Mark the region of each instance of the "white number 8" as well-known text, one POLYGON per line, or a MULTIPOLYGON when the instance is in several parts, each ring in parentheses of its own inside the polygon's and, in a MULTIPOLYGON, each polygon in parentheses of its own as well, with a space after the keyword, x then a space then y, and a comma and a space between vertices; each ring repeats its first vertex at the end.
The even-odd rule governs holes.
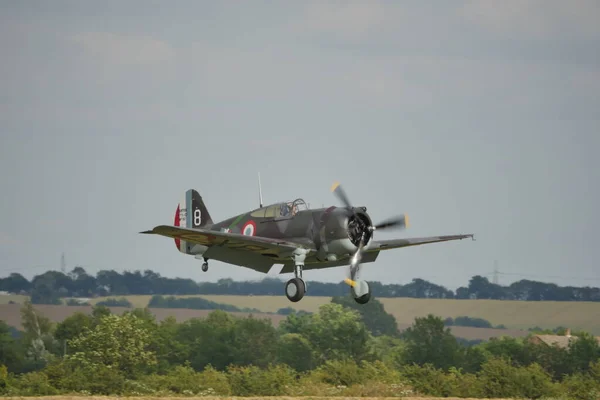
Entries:
POLYGON ((196 209, 195 211, 194 209, 194 224, 198 226, 201 224, 201 211, 200 209, 196 209))

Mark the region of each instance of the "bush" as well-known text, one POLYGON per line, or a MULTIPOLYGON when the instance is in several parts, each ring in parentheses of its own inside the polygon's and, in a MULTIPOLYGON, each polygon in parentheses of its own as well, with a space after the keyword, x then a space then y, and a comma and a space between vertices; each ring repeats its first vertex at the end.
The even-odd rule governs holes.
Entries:
POLYGON ((578 400, 596 400, 600 398, 600 361, 590 364, 590 371, 587 373, 577 373, 570 376, 566 376, 563 381, 563 388, 568 397, 568 398, 578 400))
POLYGON ((63 392, 82 392, 94 395, 119 395, 125 393, 126 383, 124 376, 120 374, 118 370, 114 369, 102 364, 82 364, 68 359, 53 364, 46 367, 45 371, 52 385, 63 392))
POLYGON ((365 361, 358 363, 350 360, 346 361, 329 360, 308 374, 307 378, 310 382, 317 383, 322 383, 335 386, 342 386, 349 387, 355 385, 362 385, 375 382, 385 384, 403 384, 407 381, 399 372, 380 361, 371 362, 365 361))
POLYGON ((51 383, 47 375, 43 372, 29 372, 22 375, 11 384, 12 387, 8 390, 7 394, 21 396, 50 396, 59 394, 59 392, 51 383))
POLYGON ((148 303, 148 307, 157 308, 181 308, 188 309, 211 310, 220 310, 232 312, 248 312, 261 313, 260 310, 253 308, 240 308, 233 305, 214 302, 201 297, 182 297, 154 295, 148 303))
POLYGON ((513 367, 510 362, 502 358, 492 358, 484 363, 481 370, 477 375, 485 397, 510 397, 536 399, 547 397, 556 396, 561 393, 559 386, 552 382, 550 375, 538 364, 534 363, 526 367, 513 367))
POLYGON ((141 381, 144 385, 141 389, 149 388, 151 393, 164 392, 168 394, 199 395, 199 396, 212 395, 229 395, 231 392, 226 374, 216 371, 210 366, 200 373, 196 371, 188 365, 183 366, 177 366, 164 375, 155 374, 143 377, 141 381))
POLYGON ((277 396, 286 395, 291 393, 291 389, 295 382, 296 372, 291 368, 285 365, 271 366, 266 369, 261 369, 255 366, 246 366, 242 367, 236 366, 230 366, 227 371, 233 396, 277 396))
POLYGON ((427 364, 420 366, 414 364, 401 367, 400 371, 410 384, 415 392, 423 395, 443 397, 453 396, 456 390, 452 379, 441 369, 435 368, 432 364, 427 364))
POLYGON ((286 308, 281 308, 277 310, 276 314, 283 315, 289 315, 296 312, 296 311, 294 308, 290 307, 284 307, 286 308))
POLYGON ((453 326, 472 327, 491 328, 494 326, 490 322, 482 318, 471 317, 465 316, 460 316, 453 319, 449 317, 444 320, 444 324, 447 326, 453 326))
POLYGON ((127 300, 127 299, 123 297, 118 299, 114 298, 110 298, 100 302, 96 303, 96 306, 117 307, 124 307, 131 308, 133 307, 132 303, 127 300))

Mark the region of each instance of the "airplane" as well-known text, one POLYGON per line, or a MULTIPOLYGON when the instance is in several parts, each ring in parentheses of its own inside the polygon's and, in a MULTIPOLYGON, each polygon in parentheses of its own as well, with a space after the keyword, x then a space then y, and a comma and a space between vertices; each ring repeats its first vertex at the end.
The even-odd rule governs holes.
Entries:
POLYGON ((357 278, 361 264, 374 262, 381 251, 412 246, 470 238, 475 241, 474 234, 465 234, 384 240, 374 240, 373 232, 394 228, 405 229, 410 225, 407 215, 390 218, 374 226, 365 206, 353 207, 339 182, 330 187, 332 192, 340 201, 343 207, 331 206, 311 210, 302 198, 263 206, 259 173, 259 208, 226 219, 220 222, 214 222, 199 192, 194 189, 187 190, 183 199, 177 206, 173 225, 159 225, 141 234, 156 234, 174 239, 176 247, 180 252, 203 260, 202 269, 206 273, 210 259, 247 268, 267 274, 274 264, 283 264, 280 274, 293 272, 295 277, 285 283, 285 296, 292 302, 300 302, 307 290, 307 285, 303 277, 303 270, 320 269, 349 265, 349 277, 343 281, 349 285, 352 296, 358 304, 365 304, 372 298, 368 282, 357 278))

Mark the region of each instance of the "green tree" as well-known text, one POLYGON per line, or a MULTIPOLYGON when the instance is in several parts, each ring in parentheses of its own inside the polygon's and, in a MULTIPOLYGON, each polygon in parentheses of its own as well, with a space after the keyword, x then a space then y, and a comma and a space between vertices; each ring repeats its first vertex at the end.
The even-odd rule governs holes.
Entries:
POLYGON ((493 357, 507 359, 511 361, 516 366, 525 366, 534 361, 535 357, 530 354, 530 348, 524 344, 523 339, 505 336, 500 338, 491 338, 488 342, 481 344, 481 347, 493 357))
POLYGON ((92 365, 101 364, 119 370, 126 376, 133 377, 142 369, 149 365, 156 364, 156 358, 154 353, 148 349, 150 342, 150 335, 143 320, 131 314, 121 316, 111 315, 102 317, 99 324, 92 329, 86 329, 84 333, 70 341, 69 345, 73 353, 66 357, 71 360, 76 360, 85 365, 92 365))
POLYGON ((364 359, 368 359, 370 355, 369 343, 371 336, 365 325, 362 321, 358 312, 344 308, 342 305, 330 303, 320 306, 318 313, 314 314, 310 318, 310 323, 299 333, 305 336, 312 345, 316 352, 316 359, 322 362, 329 360, 353 359, 357 362, 364 359))
POLYGON ((21 367, 23 359, 21 352, 21 349, 18 342, 12 337, 9 326, 4 321, 0 321, 0 365, 6 366, 10 372, 18 371, 21 367))
POLYGON ((27 350, 27 358, 35 365, 42 366, 51 360, 52 356, 51 352, 56 349, 57 345, 53 335, 53 325, 50 320, 46 317, 37 313, 30 301, 26 301, 21 309, 22 324, 24 329, 24 333, 22 340, 27 350))
POLYGON ((184 359, 179 361, 189 360, 192 367, 197 370, 201 370, 210 364, 215 368, 219 370, 224 370, 227 366, 235 361, 236 354, 235 349, 235 318, 226 312, 219 310, 215 310, 209 314, 207 318, 203 319, 192 319, 187 321, 182 324, 177 334, 177 338, 182 344, 186 346, 186 355, 184 359))
POLYGON ((300 334, 296 333, 285 333, 280 338, 278 342, 277 355, 278 361, 291 367, 299 372, 304 372, 313 368, 314 364, 313 355, 314 351, 310 341, 300 334))
POLYGON ((347 308, 358 311, 362 320, 373 336, 379 336, 383 335, 394 336, 399 336, 399 331, 397 326, 397 322, 394 316, 386 312, 382 303, 376 299, 372 298, 367 304, 361 305, 357 303, 351 296, 338 296, 332 298, 331 302, 335 304, 339 304, 347 308))
POLYGON ((572 368, 572 372, 585 372, 589 371, 591 363, 598 361, 600 358, 600 346, 596 338, 590 334, 586 333, 581 333, 576 337, 574 339, 569 346, 568 357, 569 363, 572 368))
POLYGON ((264 368, 275 361, 278 337, 277 331, 270 320, 250 317, 244 318, 240 318, 235 321, 234 332, 234 339, 233 344, 236 351, 235 364, 242 365, 253 365, 264 368))
POLYGON ((407 343, 404 356, 407 363, 415 363, 419 365, 430 364, 437 368, 447 370, 453 366, 460 366, 463 360, 463 352, 461 347, 454 336, 451 334, 450 329, 444 326, 444 320, 431 314, 423 318, 416 318, 414 324, 403 332, 403 336, 407 343))
POLYGON ((169 316, 160 322, 153 337, 153 341, 152 348, 156 350, 158 364, 156 369, 162 373, 170 371, 170 365, 183 364, 189 352, 189 347, 177 338, 180 325, 173 316, 169 316))
POLYGON ((312 322, 312 314, 291 313, 287 316, 285 320, 281 321, 278 328, 282 334, 287 333, 298 333, 300 334, 308 332, 308 328, 312 322))
POLYGON ((82 334, 85 330, 91 328, 93 323, 93 318, 81 312, 77 312, 68 317, 56 325, 55 334, 55 338, 62 343, 75 338, 82 334))
POLYGON ((405 342, 397 337, 393 336, 381 335, 373 338, 372 347, 374 353, 377 359, 382 361, 386 365, 396 368, 398 368, 404 364, 404 360, 405 342))

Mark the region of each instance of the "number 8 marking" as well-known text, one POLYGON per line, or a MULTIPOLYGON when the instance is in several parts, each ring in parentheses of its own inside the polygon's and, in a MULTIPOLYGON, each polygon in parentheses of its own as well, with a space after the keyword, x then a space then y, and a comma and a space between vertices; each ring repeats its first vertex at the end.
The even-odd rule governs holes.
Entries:
POLYGON ((194 224, 198 226, 201 224, 201 211, 200 209, 196 209, 195 211, 194 209, 194 224))

